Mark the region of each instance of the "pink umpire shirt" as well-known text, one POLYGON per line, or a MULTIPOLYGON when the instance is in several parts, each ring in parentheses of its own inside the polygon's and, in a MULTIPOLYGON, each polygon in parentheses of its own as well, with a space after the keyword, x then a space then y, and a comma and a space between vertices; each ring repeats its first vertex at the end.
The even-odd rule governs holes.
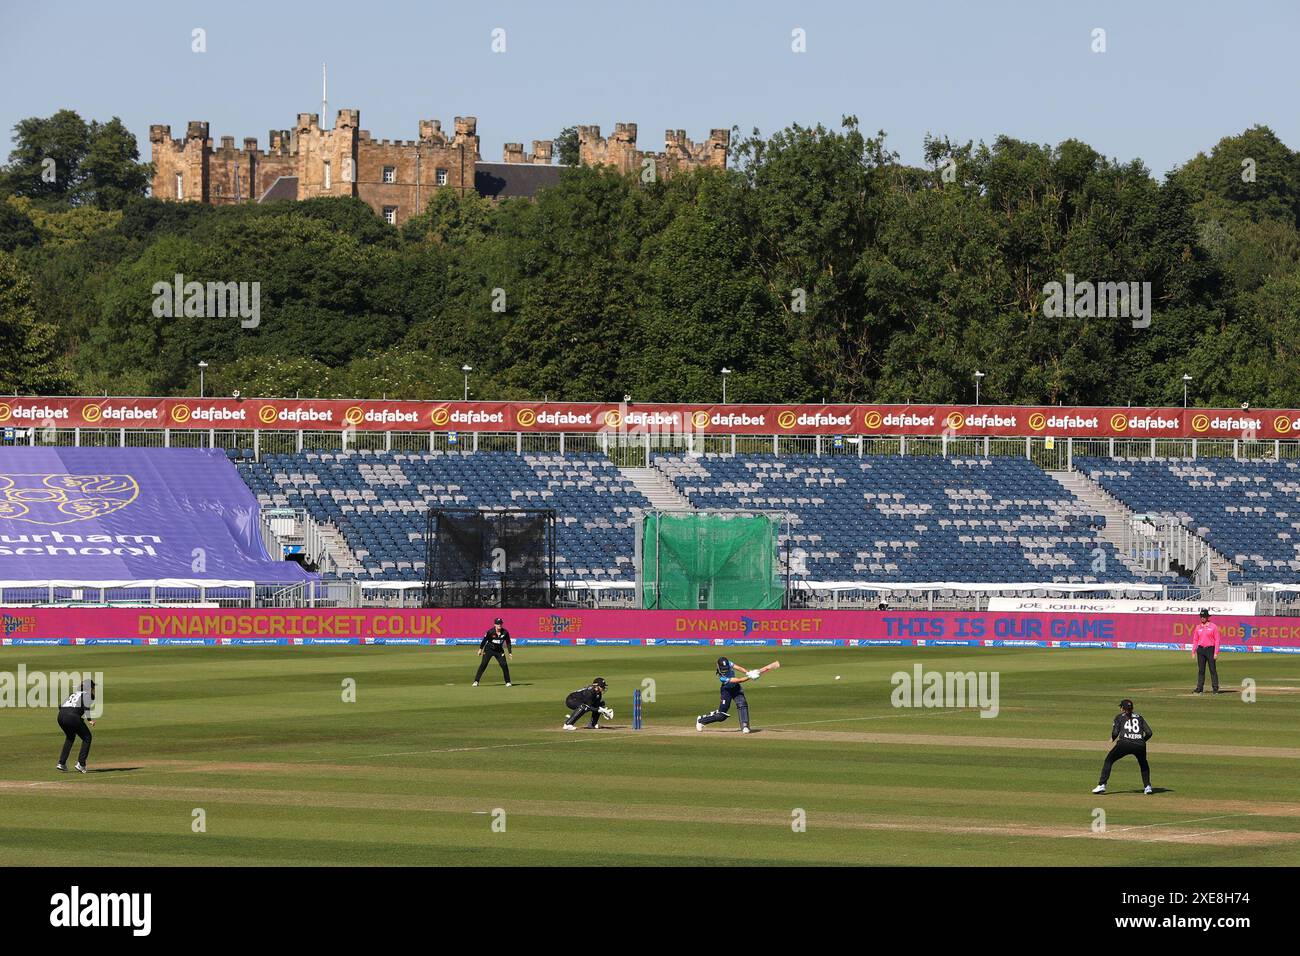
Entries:
POLYGON ((1218 626, 1213 621, 1195 626, 1193 633, 1193 651, 1202 646, 1213 646, 1215 655, 1219 654, 1220 640, 1220 632, 1218 626))

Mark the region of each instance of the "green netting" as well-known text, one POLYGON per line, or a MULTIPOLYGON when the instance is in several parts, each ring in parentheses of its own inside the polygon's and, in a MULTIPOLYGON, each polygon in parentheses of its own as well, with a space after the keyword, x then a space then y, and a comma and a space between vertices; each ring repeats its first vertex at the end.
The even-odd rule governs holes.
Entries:
POLYGON ((778 544, 778 520, 771 516, 700 512, 696 513, 652 513, 644 516, 641 540, 642 605, 646 608, 681 609, 780 609, 783 604, 784 586, 780 576, 778 544))

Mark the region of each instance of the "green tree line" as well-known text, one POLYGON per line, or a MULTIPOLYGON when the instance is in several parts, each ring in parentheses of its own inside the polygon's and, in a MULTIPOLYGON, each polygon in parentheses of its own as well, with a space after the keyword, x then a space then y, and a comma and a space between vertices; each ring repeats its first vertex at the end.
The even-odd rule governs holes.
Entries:
POLYGON ((731 369, 727 398, 737 402, 970 402, 978 368, 984 402, 1179 405, 1186 373, 1193 405, 1300 407, 1300 158, 1263 125, 1223 139, 1160 181, 1140 161, 1118 162, 1073 139, 1050 147, 1003 137, 977 144, 927 138, 923 166, 909 166, 851 116, 835 129, 794 125, 768 136, 735 137, 729 170, 702 170, 649 183, 602 168, 571 167, 534 199, 493 202, 445 190, 402 228, 390 227, 358 200, 338 199, 213 207, 146 198, 149 171, 119 121, 87 123, 67 110, 16 126, 15 147, 0 175, 0 392, 192 395, 204 360, 211 392, 269 396, 449 398, 462 394, 462 364, 470 365, 473 398, 716 402, 722 366, 731 369), (1150 283, 1151 324, 1140 328, 1126 318, 1049 317, 1047 288, 1069 274, 1077 281, 1150 283), (260 317, 252 329, 237 319, 157 314, 155 286, 179 274, 187 281, 260 284, 260 317))

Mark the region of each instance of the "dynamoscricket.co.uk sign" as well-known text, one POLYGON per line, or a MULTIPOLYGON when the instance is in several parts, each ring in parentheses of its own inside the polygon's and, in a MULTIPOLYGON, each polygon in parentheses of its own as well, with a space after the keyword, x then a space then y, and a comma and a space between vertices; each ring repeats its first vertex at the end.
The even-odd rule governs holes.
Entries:
POLYGON ((1257 410, 963 405, 721 405, 506 402, 425 402, 353 400, 135 398, 16 398, 0 398, 0 428, 75 428, 414 431, 570 433, 624 432, 837 436, 1153 438, 1266 440, 1300 438, 1300 409, 1257 410))

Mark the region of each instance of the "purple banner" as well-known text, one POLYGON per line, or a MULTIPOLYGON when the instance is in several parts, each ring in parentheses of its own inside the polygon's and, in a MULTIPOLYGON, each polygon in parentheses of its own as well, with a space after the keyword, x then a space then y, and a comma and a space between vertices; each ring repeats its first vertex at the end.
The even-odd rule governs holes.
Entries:
POLYGON ((257 503, 233 466, 220 450, 139 448, 18 448, 0 449, 0 580, 11 586, 21 582, 120 583, 171 582, 296 582, 310 577, 299 565, 271 558, 261 540, 257 503))

